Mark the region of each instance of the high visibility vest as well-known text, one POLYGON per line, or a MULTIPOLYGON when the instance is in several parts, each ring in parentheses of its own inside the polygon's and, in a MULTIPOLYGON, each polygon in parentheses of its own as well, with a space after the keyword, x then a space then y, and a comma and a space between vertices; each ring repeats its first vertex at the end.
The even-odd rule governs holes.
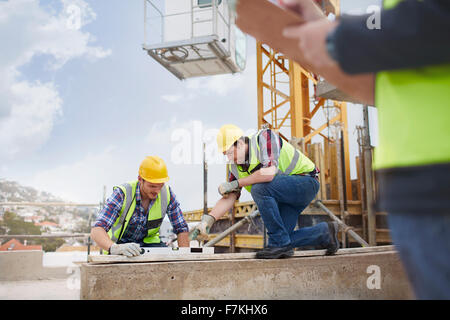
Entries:
MULTIPOLYGON (((375 104, 378 108, 379 136, 379 145, 374 151, 374 169, 419 166, 450 162, 450 123, 450 63, 431 66, 406 70, 381 72, 376 75, 375 104)), ((390 9, 399 4, 402 0, 384 0, 384 9, 390 9)))
MULTIPOLYGON (((288 142, 283 141, 278 162, 278 174, 291 175, 309 173, 315 169, 315 164, 302 153, 288 142)), ((249 169, 246 171, 239 165, 232 163, 228 164, 228 167, 231 173, 238 179, 246 177, 250 175, 259 168, 256 168, 260 165, 261 153, 260 147, 258 141, 258 136, 262 130, 256 134, 249 137, 249 169)), ((251 186, 245 186, 245 189, 249 192, 251 192, 251 186)))
MULTIPOLYGON (((115 188, 120 188, 125 195, 122 207, 118 217, 108 233, 109 236, 114 243, 116 243, 121 239, 136 208, 136 192, 138 180, 118 186, 113 187, 115 188)), ((167 208, 170 201, 170 194, 168 185, 164 185, 152 206, 149 210, 148 215, 147 227, 148 229, 146 237, 143 240, 144 243, 160 243, 159 233, 160 227, 167 211, 167 208)))

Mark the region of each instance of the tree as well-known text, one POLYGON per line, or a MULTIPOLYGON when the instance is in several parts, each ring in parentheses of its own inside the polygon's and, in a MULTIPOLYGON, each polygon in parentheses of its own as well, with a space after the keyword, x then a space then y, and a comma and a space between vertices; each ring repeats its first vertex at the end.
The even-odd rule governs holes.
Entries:
POLYGON ((87 222, 83 221, 84 222, 78 222, 76 226, 73 231, 76 233, 90 233, 91 231, 91 227, 87 222))
POLYGON ((19 216, 12 212, 6 211, 3 218, 4 220, 3 225, 8 230, 7 234, 12 235, 40 235, 41 231, 39 227, 34 225, 34 223, 30 222, 26 222, 19 216))
POLYGON ((65 243, 65 240, 61 238, 47 238, 45 239, 40 239, 33 241, 33 243, 38 245, 42 245, 43 250, 47 252, 54 252, 58 248, 65 243))

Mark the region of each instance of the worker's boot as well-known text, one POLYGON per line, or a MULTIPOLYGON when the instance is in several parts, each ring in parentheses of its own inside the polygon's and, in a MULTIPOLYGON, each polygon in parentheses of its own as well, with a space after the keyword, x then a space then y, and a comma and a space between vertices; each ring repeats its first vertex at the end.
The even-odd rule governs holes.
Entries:
POLYGON ((329 230, 330 238, 330 242, 326 248, 326 255, 332 255, 339 249, 339 245, 338 236, 337 238, 339 226, 337 222, 327 222, 329 230))
POLYGON ((292 256, 294 252, 293 248, 289 245, 290 246, 280 247, 269 247, 257 252, 256 254, 256 258, 261 259, 275 259, 284 258, 292 256))

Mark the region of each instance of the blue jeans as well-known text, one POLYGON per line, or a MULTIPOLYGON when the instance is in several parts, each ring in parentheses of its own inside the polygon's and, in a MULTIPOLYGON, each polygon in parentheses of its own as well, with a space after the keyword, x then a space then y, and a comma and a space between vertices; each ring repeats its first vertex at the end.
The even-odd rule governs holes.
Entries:
POLYGON ((427 213, 422 214, 400 213, 393 213, 388 215, 388 220, 391 231, 391 237, 398 251, 406 272, 418 299, 450 299, 450 214, 427 213))
POLYGON ((302 228, 294 231, 300 214, 310 203, 316 195, 319 189, 319 182, 314 178, 307 176, 291 175, 293 176, 276 175, 271 182, 265 183, 254 184, 251 190, 251 194, 258 207, 268 233, 268 247, 281 247, 289 245, 293 247, 314 246, 325 246, 329 244, 330 238, 328 226, 326 222, 322 222, 310 227, 302 228))

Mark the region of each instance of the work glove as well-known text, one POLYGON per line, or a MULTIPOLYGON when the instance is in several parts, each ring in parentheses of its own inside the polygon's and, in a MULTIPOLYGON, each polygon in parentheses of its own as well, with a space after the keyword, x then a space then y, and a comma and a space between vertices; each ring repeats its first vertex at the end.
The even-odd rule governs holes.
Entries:
POLYGON ((196 240, 201 241, 208 240, 209 238, 209 233, 211 226, 215 223, 216 219, 212 216, 208 214, 204 214, 200 223, 196 225, 189 235, 190 240, 196 240))
POLYGON ((218 189, 218 192, 223 196, 230 193, 239 191, 239 185, 238 180, 234 180, 230 182, 225 182, 220 185, 218 189))
POLYGON ((139 244, 135 243, 125 243, 123 244, 113 244, 110 249, 110 254, 113 255, 123 255, 128 257, 139 256, 141 251, 139 244))

